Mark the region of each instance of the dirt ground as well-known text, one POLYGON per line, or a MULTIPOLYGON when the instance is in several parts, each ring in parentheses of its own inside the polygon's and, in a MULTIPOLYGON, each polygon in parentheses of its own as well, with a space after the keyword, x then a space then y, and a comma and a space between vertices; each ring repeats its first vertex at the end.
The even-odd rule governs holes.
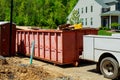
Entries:
MULTIPOLYGON (((66 77, 61 74, 52 74, 53 72, 43 68, 42 66, 37 66, 26 64, 22 64, 21 60, 24 58, 21 59, 20 57, 11 57, 11 58, 9 57, 5 58, 0 56, 0 80, 52 80, 61 79, 62 77, 66 77)), ((25 62, 27 62, 26 60, 25 62)))
POLYGON ((0 57, 0 80, 110 80, 105 78, 104 79, 103 75, 100 74, 96 72, 95 68, 95 64, 94 63, 82 61, 78 67, 74 67, 71 65, 65 65, 61 66, 57 65, 56 66, 51 63, 46 62, 38 60, 33 60, 33 64, 31 66, 29 63, 29 58, 25 57, 6 57, 8 58, 3 58, 1 59, 0 57))

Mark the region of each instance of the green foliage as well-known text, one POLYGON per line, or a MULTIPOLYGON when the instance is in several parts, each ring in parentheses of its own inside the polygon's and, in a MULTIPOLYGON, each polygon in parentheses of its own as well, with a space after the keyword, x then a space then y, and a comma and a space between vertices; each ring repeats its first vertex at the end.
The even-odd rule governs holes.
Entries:
POLYGON ((99 30, 98 33, 98 35, 102 35, 111 36, 113 34, 110 32, 105 31, 107 30, 99 30))
POLYGON ((81 22, 80 18, 79 20, 80 15, 78 10, 73 10, 73 11, 69 20, 70 24, 77 24, 81 22))
POLYGON ((111 29, 107 27, 103 27, 103 26, 98 29, 100 30, 111 30, 111 29))
MULTIPOLYGON (((59 25, 61 24, 65 24, 66 22, 66 18, 69 14, 77 2, 79 0, 13 0, 14 7, 13 10, 13 22, 16 23, 16 24, 22 26, 20 25, 31 26, 45 26, 43 27, 47 26, 47 29, 49 25, 49 28, 55 28, 59 25)), ((7 21, 5 20, 9 21, 10 19, 10 0, 0 0, 0 12, 1 10, 0 17, 0 21, 7 21)))
POLYGON ((112 29, 118 29, 118 28, 120 25, 120 24, 119 24, 116 22, 115 22, 111 24, 112 29))

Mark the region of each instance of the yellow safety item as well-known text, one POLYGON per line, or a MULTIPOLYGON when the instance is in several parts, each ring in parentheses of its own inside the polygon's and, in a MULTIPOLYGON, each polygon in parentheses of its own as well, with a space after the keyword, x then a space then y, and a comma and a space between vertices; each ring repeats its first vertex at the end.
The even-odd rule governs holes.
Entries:
POLYGON ((74 24, 73 27, 74 25, 74 29, 81 29, 82 27, 82 23, 78 23, 80 24, 74 24))

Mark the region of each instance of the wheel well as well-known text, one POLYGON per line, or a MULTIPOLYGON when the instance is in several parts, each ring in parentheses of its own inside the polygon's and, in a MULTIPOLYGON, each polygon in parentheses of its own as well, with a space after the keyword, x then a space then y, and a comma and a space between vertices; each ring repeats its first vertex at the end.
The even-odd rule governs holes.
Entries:
POLYGON ((101 55, 98 62, 96 66, 97 71, 100 72, 101 72, 100 69, 100 62, 101 62, 103 58, 108 57, 110 57, 114 59, 118 62, 119 61, 115 58, 116 57, 109 53, 105 53, 101 55))
POLYGON ((102 59, 106 57, 110 57, 114 59, 118 62, 116 58, 114 58, 116 57, 109 53, 104 53, 104 54, 100 56, 99 60, 99 64, 100 63, 102 59))

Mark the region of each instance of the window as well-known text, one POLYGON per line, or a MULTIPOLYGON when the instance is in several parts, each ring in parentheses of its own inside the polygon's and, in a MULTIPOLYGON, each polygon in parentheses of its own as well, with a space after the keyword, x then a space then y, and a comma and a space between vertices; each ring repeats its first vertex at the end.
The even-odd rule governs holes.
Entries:
POLYGON ((110 11, 110 8, 102 8, 102 12, 104 12, 102 13, 110 11))
POLYGON ((87 12, 87 6, 86 8, 86 14, 87 12))
POLYGON ((81 13, 83 13, 83 7, 81 10, 81 13))
POLYGON ((79 13, 79 7, 78 9, 78 15, 79 13))
POLYGON ((93 18, 91 16, 91 25, 93 25, 93 18))
POLYGON ((84 25, 84 19, 82 17, 81 22, 82 20, 82 25, 84 25))
POLYGON ((85 20, 85 25, 87 25, 87 17, 85 20))
POLYGON ((91 6, 91 12, 93 12, 93 6, 91 6))
POLYGON ((120 11, 120 3, 119 1, 116 5, 116 10, 120 11))

